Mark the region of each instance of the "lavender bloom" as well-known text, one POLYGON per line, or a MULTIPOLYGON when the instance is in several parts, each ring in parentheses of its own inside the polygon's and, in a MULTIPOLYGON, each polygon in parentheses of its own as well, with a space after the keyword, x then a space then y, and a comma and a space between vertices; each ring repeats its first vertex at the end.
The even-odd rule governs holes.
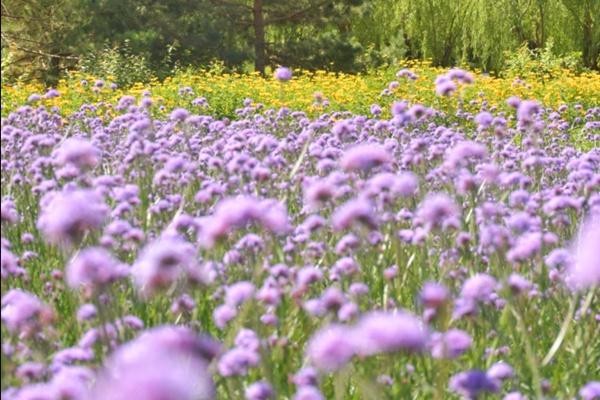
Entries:
POLYGON ((476 142, 464 141, 455 146, 449 151, 445 161, 447 166, 454 170, 467 165, 471 159, 477 160, 481 160, 487 156, 487 150, 485 146, 476 142))
POLYGON ((590 381, 579 390, 579 396, 584 400, 595 400, 600 399, 600 381, 590 381))
POLYGON ((503 397, 503 400, 527 400, 527 397, 523 395, 519 392, 510 392, 503 397))
POLYGON ((213 313, 213 319, 216 326, 220 329, 224 329, 230 320, 231 321, 237 315, 237 311, 234 307, 227 305, 223 305, 216 307, 213 313))
POLYGON ((94 145, 85 139, 75 138, 69 138, 57 149, 55 157, 57 163, 62 166, 71 165, 81 170, 94 168, 100 160, 100 152, 94 145))
POLYGON ((202 233, 203 237, 202 241, 205 247, 212 247, 217 240, 225 236, 233 230, 241 228, 253 222, 257 222, 274 233, 286 233, 289 229, 289 222, 287 213, 285 209, 279 202, 272 200, 260 200, 250 197, 240 197, 238 198, 230 198, 220 201, 213 216, 208 218, 205 222, 202 233))
POLYGON ((521 100, 519 97, 515 96, 510 96, 506 101, 507 104, 511 107, 517 109, 519 106, 521 102, 521 100))
POLYGON ((242 375, 243 376, 247 374, 249 368, 257 366, 260 361, 260 357, 257 352, 244 348, 236 347, 225 353, 220 359, 218 365, 219 374, 225 377, 242 375))
POLYGON ((77 320, 81 322, 84 321, 90 320, 96 317, 97 315, 97 310, 95 306, 93 304, 87 303, 88 304, 84 304, 78 309, 77 314, 77 320))
POLYGON ((481 112, 475 117, 475 121, 480 129, 485 129, 489 128, 492 123, 493 119, 493 115, 491 113, 487 112, 481 112))
POLYGON ((318 386, 318 371, 311 367, 306 367, 297 372, 292 378, 292 382, 296 385, 301 387, 304 386, 318 386))
POLYGON ((533 285, 521 275, 514 273, 512 273, 509 277, 507 281, 508 285, 513 292, 518 295, 526 292, 530 290, 533 285))
POLYGON ((2 321, 10 332, 17 332, 27 337, 36 332, 46 323, 52 318, 52 311, 45 305, 34 295, 19 289, 12 289, 4 295, 1 302, 2 307, 1 316, 2 321))
POLYGON ((137 286, 144 295, 151 295, 156 291, 163 288, 167 288, 179 278, 183 272, 191 271, 193 267, 192 263, 194 252, 193 248, 186 242, 174 239, 161 239, 150 244, 143 250, 141 255, 131 269, 131 273, 137 286))
POLYGON ((49 89, 44 96, 47 99, 55 98, 60 96, 60 94, 58 90, 54 89, 49 89))
POLYGON ((447 288, 443 285, 432 282, 426 282, 423 287, 420 294, 420 298, 425 307, 432 308, 437 308, 441 306, 448 301, 449 297, 449 293, 447 288))
POLYGON ((487 372, 488 377, 495 380, 499 381, 503 381, 510 378, 514 377, 514 372, 511 366, 504 362, 497 362, 490 367, 487 372))
POLYGON ((207 370, 207 363, 215 354, 216 343, 210 339, 197 336, 187 329, 165 326, 149 331, 118 349, 110 358, 105 369, 100 375, 93 390, 92 399, 107 399, 124 400, 133 398, 187 400, 214 399, 215 392, 210 375, 207 370))
POLYGON ((533 124, 535 116, 541 112, 541 108, 540 104, 536 101, 532 100, 526 100, 519 103, 517 111, 517 118, 520 123, 525 126, 529 126, 533 124))
POLYGON ((34 93, 30 95, 27 100, 28 103, 34 103, 41 100, 42 98, 42 96, 36 93, 34 93))
POLYGON ((437 82, 436 83, 436 93, 440 96, 449 96, 456 91, 457 87, 455 83, 452 81, 448 79, 444 79, 437 82))
POLYGON ((450 390, 451 390, 461 395, 466 399, 476 399, 481 393, 488 392, 496 393, 500 388, 497 382, 489 378, 486 373, 478 370, 471 370, 469 371, 461 372, 451 377, 449 384, 450 390))
POLYGON ((240 305, 246 301, 251 298, 255 291, 254 285, 250 282, 242 281, 243 282, 238 282, 230 286, 226 289, 226 304, 230 306, 235 307, 240 305))
POLYGON ((274 398, 274 393, 273 389, 269 383, 265 381, 259 381, 252 384, 246 388, 245 392, 245 396, 246 400, 266 400, 274 398))
POLYGON ((100 288, 121 278, 127 275, 127 269, 107 251, 101 248, 88 248, 79 253, 68 265, 66 269, 66 278, 68 285, 72 288, 76 288, 82 285, 88 285, 100 288))
POLYGON ((431 344, 431 353, 434 358, 455 358, 465 353, 472 345, 472 337, 463 331, 458 329, 452 329, 442 334, 438 333, 432 335, 431 344))
POLYGON ((573 287, 577 289, 583 289, 598 286, 600 286, 600 219, 597 215, 593 215, 584 223, 581 229, 581 233, 577 241, 574 251, 574 261, 568 273, 568 283, 573 287))
POLYGON ((417 352, 423 350, 426 344, 428 334, 426 329, 421 322, 415 317, 407 312, 402 311, 397 313, 372 312, 362 317, 354 329, 353 335, 357 354, 364 355, 372 355, 382 353, 387 353, 400 351, 417 352))
POLYGON ((315 334, 310 340, 307 349, 307 355, 315 366, 319 369, 328 372, 334 371, 342 367, 350 361, 354 354, 354 346, 348 328, 337 325, 333 325, 323 329, 315 334))
POLYGON ((311 209, 317 209, 324 203, 333 197, 335 193, 334 191, 335 187, 330 183, 324 180, 319 180, 308 185, 304 190, 304 197, 306 205, 311 209))
POLYGON ((285 82, 291 80, 292 76, 292 72, 289 68, 285 67, 279 67, 275 70, 274 75, 275 79, 281 82, 285 82))
POLYGON ((107 215, 107 208, 99 195, 90 190, 76 190, 74 191, 54 192, 42 200, 42 208, 37 225, 49 242, 57 244, 69 245, 77 241, 87 232, 91 230, 98 229, 104 221, 107 215))
POLYGON ((481 273, 471 277, 465 281, 461 290, 461 297, 465 299, 476 301, 488 301, 491 295, 496 290, 497 283, 495 279, 489 275, 481 273))
POLYGON ((474 82, 474 79, 472 74, 464 70, 457 68, 452 68, 454 69, 449 70, 446 76, 450 79, 452 80, 456 80, 460 82, 465 84, 469 84, 474 82))
POLYGON ((532 232, 523 235, 519 237, 516 243, 507 253, 507 259, 512 262, 522 262, 527 260, 531 258, 540 252, 542 244, 542 235, 537 232, 532 232))
POLYGON ((416 213, 415 220, 424 225, 426 230, 440 229, 444 230, 451 227, 456 227, 459 225, 458 220, 460 210, 454 201, 448 196, 442 193, 435 193, 433 194, 429 194, 419 207, 416 213))
POLYGON ((391 162, 391 157, 386 149, 380 145, 372 144, 366 144, 353 147, 345 152, 340 161, 341 167, 346 170, 369 170, 375 167, 387 164, 391 162))
POLYGON ((377 229, 377 222, 373 213, 373 207, 370 202, 361 198, 356 199, 350 200, 338 208, 334 213, 332 217, 332 224, 335 230, 343 230, 348 228, 357 222, 362 224, 371 229, 377 229))
POLYGON ((2 200, 0 208, 1 212, 1 221, 3 222, 5 221, 12 224, 16 223, 19 219, 19 216, 17 212, 15 204, 13 200, 9 198, 2 200))
POLYGON ((170 115, 170 119, 173 121, 184 121, 190 114, 188 110, 181 108, 177 108, 172 111, 170 115))
POLYGON ((316 387, 312 386, 301 386, 296 393, 293 398, 293 400, 325 400, 325 398, 322 394, 316 387))

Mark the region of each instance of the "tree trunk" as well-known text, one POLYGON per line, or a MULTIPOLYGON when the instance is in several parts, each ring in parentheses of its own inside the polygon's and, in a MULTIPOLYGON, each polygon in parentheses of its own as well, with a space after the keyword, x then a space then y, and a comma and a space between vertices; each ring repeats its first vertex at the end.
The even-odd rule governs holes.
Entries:
POLYGON ((255 36, 255 70, 264 76, 265 70, 265 28, 263 12, 263 0, 254 0, 253 11, 253 21, 255 36))
POLYGON ((585 66, 592 69, 596 69, 599 67, 596 63, 598 55, 597 46, 593 41, 593 24, 591 12, 590 7, 585 7, 584 11, 583 22, 583 41, 582 56, 585 66))

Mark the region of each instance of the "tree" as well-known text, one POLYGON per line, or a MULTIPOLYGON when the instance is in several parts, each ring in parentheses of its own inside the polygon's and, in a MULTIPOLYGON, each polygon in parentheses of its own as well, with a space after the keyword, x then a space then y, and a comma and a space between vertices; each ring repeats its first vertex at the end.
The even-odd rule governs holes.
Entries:
MULTIPOLYGON (((273 0, 211 0, 215 6, 237 24, 242 32, 247 28, 252 27, 251 39, 254 51, 254 69, 264 75, 266 65, 273 59, 279 59, 283 62, 290 63, 290 53, 285 51, 285 47, 297 44, 300 38, 306 43, 310 43, 311 50, 318 50, 312 46, 322 38, 330 47, 335 36, 330 33, 334 31, 341 32, 346 24, 352 8, 360 4, 360 1, 322 0, 299 0, 292 2, 273 0), (281 54, 286 54, 286 59, 282 60, 281 54), (282 32, 286 33, 282 41, 282 32), (271 38, 271 43, 266 39, 271 38)), ((332 50, 341 50, 335 44, 332 50)), ((301 50, 297 45, 295 50, 301 50)))
POLYGON ((580 43, 584 65, 590 68, 597 69, 600 67, 600 1, 596 0, 562 0, 562 3, 566 9, 578 31, 577 39, 580 43))
POLYGON ((84 15, 78 13, 77 0, 1 0, 1 14, 2 22, 1 41, 3 53, 10 53, 10 58, 4 68, 3 72, 20 76, 27 80, 36 79, 44 80, 51 84, 56 83, 62 69, 77 62, 80 42, 76 36, 76 28, 86 19, 84 15))

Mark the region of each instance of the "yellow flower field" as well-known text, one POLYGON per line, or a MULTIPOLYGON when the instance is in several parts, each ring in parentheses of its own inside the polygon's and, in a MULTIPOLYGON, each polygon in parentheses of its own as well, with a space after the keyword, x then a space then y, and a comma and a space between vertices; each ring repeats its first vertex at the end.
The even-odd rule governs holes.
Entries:
MULTIPOLYGON (((74 74, 67 79, 61 80, 57 88, 61 97, 39 100, 48 107, 57 106, 65 116, 77 111, 83 104, 96 104, 98 115, 113 114, 104 104, 113 103, 124 95, 142 96, 148 90, 155 103, 154 111, 157 115, 177 107, 184 107, 221 116, 235 117, 235 110, 241 106, 244 99, 249 98, 255 103, 262 103, 267 108, 277 108, 283 106, 315 115, 326 110, 347 110, 358 113, 367 113, 371 104, 377 103, 384 109, 384 113, 389 112, 389 106, 394 100, 402 99, 444 109, 444 102, 455 102, 453 98, 440 98, 435 95, 434 80, 437 75, 444 73, 445 69, 433 67, 428 62, 407 62, 394 68, 353 75, 340 73, 295 71, 292 81, 282 83, 270 77, 264 78, 254 74, 218 74, 207 71, 181 72, 162 81, 154 80, 147 84, 137 84, 130 88, 111 89, 109 76, 102 88, 94 87, 95 77, 74 74), (395 72, 402 68, 409 68, 418 75, 418 79, 396 78, 395 72), (203 96, 209 104, 206 110, 192 104, 192 100, 203 96), (387 94, 381 92, 394 80, 399 84, 387 94), (182 95, 180 89, 190 87, 192 91, 182 95)), ((465 87, 460 93, 468 108, 479 109, 482 101, 487 101, 490 106, 506 107, 505 100, 514 94, 523 98, 534 98, 553 108, 561 104, 581 104, 585 108, 600 104, 600 74, 593 72, 576 75, 566 69, 542 75, 534 73, 520 77, 501 78, 489 76, 474 70, 477 79, 474 84, 465 87)), ((26 103, 29 96, 35 93, 43 95, 45 88, 39 84, 18 84, 2 86, 2 116, 6 115, 19 106, 26 103)))

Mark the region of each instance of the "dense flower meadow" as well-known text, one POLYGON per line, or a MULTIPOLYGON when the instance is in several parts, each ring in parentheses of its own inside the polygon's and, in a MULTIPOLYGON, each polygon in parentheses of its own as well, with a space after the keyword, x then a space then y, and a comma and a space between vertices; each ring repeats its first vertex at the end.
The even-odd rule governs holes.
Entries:
MULTIPOLYGON (((417 71, 402 69, 384 91, 387 100, 368 106, 368 112, 271 108, 246 98, 231 119, 210 113, 211 102, 195 87, 182 87, 178 95, 192 104, 186 108, 159 108, 152 90, 100 103, 90 101, 71 113, 46 103, 70 94, 55 89, 29 98, 27 105, 2 110, 2 259, 2 399, 36 400, 125 399, 187 400, 216 399, 482 399, 600 399, 600 104, 582 105, 575 101, 556 105, 525 97, 466 100, 463 96, 481 77, 459 69, 444 71, 431 82, 431 104, 396 98, 393 90, 422 79, 417 71)), ((291 71, 281 67, 274 74, 282 93, 294 82, 291 71)))

